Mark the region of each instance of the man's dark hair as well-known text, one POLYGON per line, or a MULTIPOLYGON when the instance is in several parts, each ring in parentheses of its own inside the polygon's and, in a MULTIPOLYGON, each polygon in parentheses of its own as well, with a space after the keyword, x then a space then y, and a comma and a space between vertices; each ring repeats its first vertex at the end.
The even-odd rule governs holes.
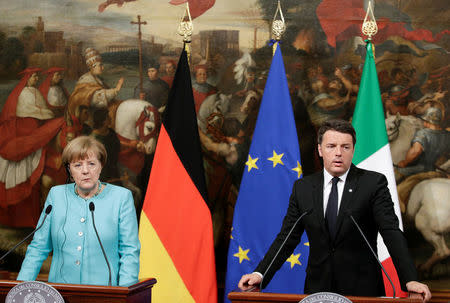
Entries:
POLYGON ((157 70, 158 72, 160 67, 160 66, 159 62, 158 62, 154 60, 149 60, 151 61, 148 61, 146 65, 147 69, 147 70, 151 68, 153 68, 157 70))
POLYGON ((317 136, 318 140, 318 144, 322 144, 323 135, 324 135, 326 131, 331 130, 346 134, 350 134, 352 136, 353 144, 354 146, 356 142, 356 134, 355 130, 350 122, 344 120, 336 119, 332 119, 324 122, 319 129, 318 132, 317 136))

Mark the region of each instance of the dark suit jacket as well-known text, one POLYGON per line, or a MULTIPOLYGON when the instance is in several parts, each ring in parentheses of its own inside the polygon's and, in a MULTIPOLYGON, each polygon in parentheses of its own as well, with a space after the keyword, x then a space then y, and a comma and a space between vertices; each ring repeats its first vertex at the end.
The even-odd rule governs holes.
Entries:
POLYGON ((309 240, 310 248, 304 292, 309 293, 328 291, 339 293, 345 295, 368 296, 381 296, 385 294, 380 266, 375 259, 349 216, 351 214, 360 226, 375 252, 377 251, 377 233, 380 232, 391 256, 398 273, 402 289, 406 290, 406 282, 418 279, 416 270, 408 251, 407 244, 403 234, 399 228, 399 222, 394 210, 386 178, 383 174, 357 168, 352 164, 345 184, 337 220, 337 231, 334 241, 330 237, 324 216, 323 203, 323 187, 324 179, 322 171, 306 177, 295 182, 290 199, 289 206, 280 231, 264 258, 254 271, 265 273, 262 288, 266 285, 299 243, 302 234, 305 230, 309 240), (310 211, 300 221, 271 267, 266 274, 267 268, 287 234, 301 214, 306 211, 310 211))

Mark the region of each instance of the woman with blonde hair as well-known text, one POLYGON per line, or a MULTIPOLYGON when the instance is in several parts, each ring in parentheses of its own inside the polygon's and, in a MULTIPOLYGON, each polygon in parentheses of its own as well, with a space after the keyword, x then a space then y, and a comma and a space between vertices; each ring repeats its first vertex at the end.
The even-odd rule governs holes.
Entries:
POLYGON ((62 155, 62 159, 70 177, 75 182, 53 187, 49 193, 38 226, 43 223, 42 227, 35 233, 33 240, 27 248, 27 252, 17 279, 25 281, 36 279, 43 262, 52 251, 53 255, 48 281, 58 283, 127 286, 138 282, 140 244, 138 238, 138 226, 132 194, 128 189, 99 181, 99 177, 102 169, 106 162, 107 155, 104 146, 92 137, 86 136, 80 136, 71 141, 65 148, 62 155))

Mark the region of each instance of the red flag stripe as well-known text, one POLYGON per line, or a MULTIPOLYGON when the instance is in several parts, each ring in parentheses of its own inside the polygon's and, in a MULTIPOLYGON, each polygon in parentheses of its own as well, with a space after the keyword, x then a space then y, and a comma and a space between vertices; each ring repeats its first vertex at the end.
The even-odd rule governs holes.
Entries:
MULTIPOLYGON (((397 272, 394 265, 391 257, 387 258, 382 263, 386 271, 390 277, 395 287, 396 291, 396 297, 408 297, 408 293, 401 290, 401 287, 397 272)), ((388 279, 384 273, 383 271, 383 277, 385 288, 386 295, 387 297, 391 297, 393 296, 393 292, 392 287, 388 279)))

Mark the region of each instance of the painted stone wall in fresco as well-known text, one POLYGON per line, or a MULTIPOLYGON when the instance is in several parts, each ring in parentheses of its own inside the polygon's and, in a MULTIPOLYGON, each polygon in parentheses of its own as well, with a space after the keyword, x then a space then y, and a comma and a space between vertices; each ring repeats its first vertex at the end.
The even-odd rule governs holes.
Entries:
MULTIPOLYGON (((82 134, 95 136, 105 144, 110 159, 100 180, 125 186, 132 191, 138 211, 142 205, 152 161, 158 128, 182 44, 176 30, 185 8, 162 1, 45 0, 41 1, 19 0, 2 4, 2 19, 0 23, 0 170, 0 219, 2 238, 0 250, 5 251, 35 225, 50 186, 67 182, 60 151, 70 139, 82 134), (104 65, 100 80, 88 85, 89 65, 100 57, 104 65), (140 87, 137 14, 142 17, 143 83, 140 87), (102 91, 107 103, 91 103, 102 91), (26 101, 18 101, 23 92, 26 101), (19 154, 15 146, 22 146, 19 154)), ((377 0, 375 10, 379 31, 374 38, 376 61, 406 235, 421 278, 435 288, 447 288, 450 281, 450 226, 449 135, 450 9, 446 0, 377 0)), ((233 210, 272 54, 269 29, 276 7, 275 1, 263 0, 239 1, 198 1, 190 1, 195 28, 191 46, 192 81, 203 151, 210 207, 213 211, 214 232, 219 280, 223 279, 233 210)), ((281 2, 287 27, 281 43, 297 127, 304 173, 308 174, 322 168, 316 150, 315 131, 322 122, 331 118, 351 119, 358 91, 365 49, 360 30, 367 4, 364 0, 286 0, 281 2)), ((9 268, 17 270, 25 251, 22 247, 6 263, 9 268)))

